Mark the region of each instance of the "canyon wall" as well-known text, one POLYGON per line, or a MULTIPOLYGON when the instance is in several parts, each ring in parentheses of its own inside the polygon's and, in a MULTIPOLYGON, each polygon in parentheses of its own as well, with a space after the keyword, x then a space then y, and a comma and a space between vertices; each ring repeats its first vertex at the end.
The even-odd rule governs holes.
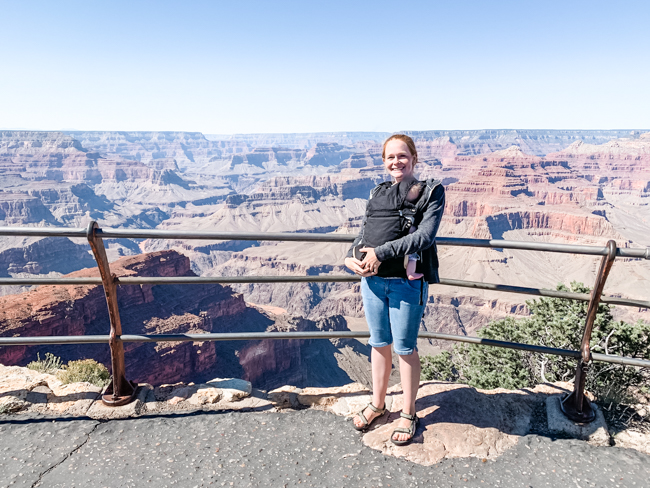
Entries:
MULTIPOLYGON (((178 132, 36 132, 0 131, 0 226, 84 226, 96 219, 102 227, 247 232, 328 232, 357 234, 370 190, 386 177, 381 158, 382 133, 264 134, 217 136, 178 132)), ((602 245, 610 238, 626 248, 650 246, 650 135, 636 131, 412 131, 419 152, 418 177, 440 179, 446 187, 446 207, 439 235, 454 237, 506 239, 602 245)), ((315 330, 322 327, 358 326, 363 314, 356 284, 298 283, 194 287, 119 287, 126 331, 212 331, 315 330), (279 315, 264 312, 256 306, 280 309, 279 315)), ((331 381, 341 380, 365 360, 363 344, 322 341, 267 341, 255 343, 127 344, 129 372, 154 371, 145 378, 155 382, 226 371, 268 386, 277 379, 328 382, 311 363, 332 365, 331 381)), ((215 241, 122 239, 105 241, 109 258, 120 273, 169 273, 234 276, 343 274, 347 244, 246 241, 215 241)), ((548 288, 575 280, 593 284, 598 259, 570 255, 440 246, 441 277, 548 288)), ((105 305, 100 287, 43 287, 32 290, 3 287, 6 316, 0 326, 1 334, 108 333, 105 305)), ((526 297, 433 285, 423 325, 428 330, 469 335, 495 318, 527 314, 526 297)), ((85 275, 94 264, 86 243, 56 238, 19 239, 0 237, 0 272, 4 276, 53 276, 74 272, 85 275)), ((644 260, 616 260, 605 292, 646 300, 650 289, 650 268, 644 260)), ((106 349, 98 346, 56 347, 61 356, 93 355, 106 363, 106 349)), ((0 359, 23 364, 45 349, 3 349, 0 359)), ((627 319, 645 318, 648 311, 617 308, 614 312, 627 319)))
MULTIPOLYGON (((209 331, 218 329, 219 318, 241 314, 246 307, 243 297, 220 285, 197 286, 119 286, 118 297, 124 333, 173 333, 209 331)), ((27 292, 0 298, 0 330, 3 336, 31 336, 107 334, 109 329, 105 297, 101 286, 42 286, 27 292)), ((153 380, 165 378, 175 382, 214 366, 216 358, 213 344, 174 343, 157 345, 134 343, 126 343, 127 368, 137 380, 153 380)), ((192 276, 189 259, 173 251, 162 252, 122 258, 112 264, 111 271, 119 276, 192 276)), ((88 346, 22 347, 0 348, 0 363, 23 365, 34 358, 36 352, 45 350, 58 352, 65 360, 102 349, 97 358, 108 364, 107 347, 88 346)), ((89 268, 65 275, 71 277, 99 276, 97 268, 89 268)))
MULTIPOLYGON (((129 379, 154 384, 170 383, 222 376, 244 377, 259 387, 271 388, 287 383, 304 385, 318 376, 317 371, 326 364, 332 375, 321 379, 318 384, 330 385, 352 380, 336 363, 332 352, 337 350, 329 341, 267 340, 263 341, 125 343, 125 360, 129 379), (319 365, 306 359, 315 352, 322 356, 324 350, 328 352, 319 365)), ((345 320, 339 316, 314 321, 296 317, 284 316, 277 321, 245 303, 241 294, 234 293, 230 288, 216 285, 119 285, 118 300, 123 332, 127 334, 197 334, 215 332, 237 332, 347 330, 345 320)), ((102 286, 80 285, 76 286, 42 286, 28 292, 0 297, 0 335, 5 336, 64 336, 108 334, 110 325, 102 286)), ((119 259, 111 264, 111 271, 118 276, 193 276, 188 258, 174 251, 160 251, 119 259)), ((8 346, 0 348, 0 363, 7 365, 24 365, 48 351, 67 360, 91 356, 110 367, 108 345, 8 346)), ((65 275, 69 277, 99 276, 97 268, 89 268, 65 275)))

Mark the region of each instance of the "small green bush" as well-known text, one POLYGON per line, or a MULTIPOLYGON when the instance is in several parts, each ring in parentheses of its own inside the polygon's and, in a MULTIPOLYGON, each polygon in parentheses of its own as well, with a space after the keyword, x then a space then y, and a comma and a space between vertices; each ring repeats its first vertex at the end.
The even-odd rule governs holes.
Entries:
POLYGON ((92 359, 85 359, 84 360, 70 361, 56 376, 65 384, 80 382, 88 382, 97 386, 102 387, 106 385, 110 377, 110 374, 105 366, 92 359))
MULTIPOLYGON (((438 356, 421 358, 423 380, 436 380, 459 381, 481 389, 505 388, 514 390, 548 382, 567 381, 574 377, 577 363, 575 358, 534 353, 518 350, 469 344, 457 344, 452 353, 446 352, 438 356)), ((589 303, 555 298, 543 298, 526 302, 531 312, 531 316, 518 319, 509 317, 491 322, 488 326, 477 331, 477 337, 564 349, 579 350, 589 303)), ((634 325, 614 320, 609 305, 601 303, 596 314, 590 347, 595 352, 650 360, 650 324, 640 321, 634 325)), ((629 403, 632 399, 632 389, 650 389, 647 373, 640 368, 595 361, 590 367, 586 380, 586 388, 594 394, 601 403, 629 403)), ((568 287, 559 284, 557 290, 587 294, 592 291, 582 283, 574 282, 568 287)))
POLYGON ((421 378, 427 380, 431 380, 451 382, 455 382, 459 380, 459 375, 452 361, 451 353, 447 351, 444 351, 435 356, 420 356, 421 368, 421 378))
POLYGON ((53 374, 62 369, 63 365, 60 358, 55 356, 51 353, 45 353, 45 359, 41 359, 39 353, 37 353, 37 360, 30 362, 27 366, 28 369, 31 369, 42 373, 53 374))

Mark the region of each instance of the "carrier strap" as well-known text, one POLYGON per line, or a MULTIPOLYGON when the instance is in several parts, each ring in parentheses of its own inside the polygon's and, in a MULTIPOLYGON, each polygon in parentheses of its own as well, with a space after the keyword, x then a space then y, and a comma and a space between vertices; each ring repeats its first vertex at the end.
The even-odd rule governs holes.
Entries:
MULTIPOLYGON (((419 199, 416 204, 414 209, 400 209, 399 212, 400 217, 404 219, 404 223, 401 229, 405 232, 408 232, 409 228, 414 224, 415 216, 421 213, 428 203, 435 188, 442 183, 441 181, 436 179, 428 179, 425 181, 426 185, 419 199)), ((370 191, 369 200, 375 196, 382 187, 390 187, 393 183, 389 181, 387 182, 382 182, 370 191)))
POLYGON ((379 184, 374 188, 371 191, 369 197, 369 199, 371 199, 375 196, 382 186, 391 186, 392 184, 393 183, 389 181, 387 182, 383 182, 379 184))
MULTIPOLYGON (((425 180, 426 186, 422 194, 415 207, 416 212, 422 211, 422 210, 428 203, 434 190, 437 186, 441 184, 441 181, 436 179, 432 178, 425 180)), ((379 184, 374 188, 370 191, 369 199, 371 199, 375 196, 382 186, 390 186, 394 183, 390 182, 383 182, 379 184)))

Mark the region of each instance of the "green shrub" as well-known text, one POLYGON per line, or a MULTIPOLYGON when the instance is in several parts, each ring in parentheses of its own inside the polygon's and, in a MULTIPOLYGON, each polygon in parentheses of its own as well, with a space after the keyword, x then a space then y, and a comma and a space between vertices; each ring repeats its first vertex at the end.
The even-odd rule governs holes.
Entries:
POLYGON ((458 372, 455 367, 451 357, 451 353, 447 351, 445 351, 435 356, 424 356, 420 358, 422 368, 421 375, 422 379, 431 380, 453 382, 457 381, 459 378, 458 372))
POLYGON ((83 360, 71 361, 58 373, 57 377, 65 384, 80 382, 87 382, 102 387, 106 385, 110 377, 110 374, 105 366, 92 359, 85 359, 83 360))
MULTIPOLYGON (((539 383, 571 380, 575 374, 577 360, 573 358, 533 353, 496 347, 461 344, 455 346, 452 353, 436 358, 426 357, 422 359, 422 379, 443 379, 451 371, 455 371, 460 381, 482 389, 504 388, 515 389, 534 386, 539 383)), ((542 298, 526 302, 531 312, 529 317, 519 319, 507 318, 493 322, 477 332, 478 337, 565 349, 579 350, 588 308, 588 302, 550 298, 542 298)), ((641 321, 634 325, 613 320, 609 306, 601 303, 596 316, 590 346, 593 352, 612 354, 637 358, 650 359, 650 324, 641 321)), ((595 361, 590 368, 586 383, 587 389, 596 395, 600 401, 626 402, 631 386, 647 387, 647 380, 639 368, 595 361)), ((590 293, 590 289, 581 283, 573 282, 569 291, 580 293, 590 293)), ((567 286, 559 285, 557 290, 568 291, 567 286)))
POLYGON ((43 373, 54 374, 61 369, 63 366, 60 358, 55 356, 51 353, 45 353, 45 359, 41 359, 39 353, 37 353, 37 360, 31 362, 27 364, 27 368, 43 373))

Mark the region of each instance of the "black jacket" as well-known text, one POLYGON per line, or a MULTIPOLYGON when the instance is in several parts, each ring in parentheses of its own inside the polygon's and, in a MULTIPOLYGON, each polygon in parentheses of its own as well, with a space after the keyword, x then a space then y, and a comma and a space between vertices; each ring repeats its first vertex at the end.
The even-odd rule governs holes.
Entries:
MULTIPOLYGON (((422 198, 429 197, 420 213, 416 214, 414 224, 418 228, 415 232, 376 247, 375 253, 379 261, 384 262, 391 259, 405 256, 409 254, 418 253, 422 259, 418 271, 424 274, 424 279, 429 283, 439 283, 437 249, 435 243, 435 237, 440 225, 445 203, 445 195, 444 188, 438 180, 427 180, 428 191, 424 190, 422 198)), ((353 257, 353 248, 362 242, 366 219, 364 215, 361 232, 352 245, 346 257, 353 257)))

